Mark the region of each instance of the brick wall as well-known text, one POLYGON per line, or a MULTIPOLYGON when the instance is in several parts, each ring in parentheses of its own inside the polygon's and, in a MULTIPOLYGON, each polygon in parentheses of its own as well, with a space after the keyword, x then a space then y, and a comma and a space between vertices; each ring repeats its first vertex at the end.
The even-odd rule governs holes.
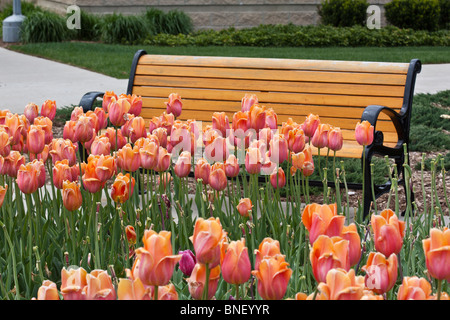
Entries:
MULTIPOLYGON (((230 27, 242 28, 256 26, 260 24, 283 24, 292 23, 298 25, 320 24, 320 17, 317 11, 317 7, 322 0, 34 0, 39 5, 64 13, 68 5, 75 4, 85 11, 102 14, 120 13, 125 14, 135 14, 143 12, 148 8, 153 7, 166 11, 177 9, 185 12, 192 17, 195 29, 220 29, 230 27)), ((383 5, 392 0, 368 0, 369 4, 380 5, 383 17, 383 5)), ((386 20, 382 17, 382 27, 386 20)))

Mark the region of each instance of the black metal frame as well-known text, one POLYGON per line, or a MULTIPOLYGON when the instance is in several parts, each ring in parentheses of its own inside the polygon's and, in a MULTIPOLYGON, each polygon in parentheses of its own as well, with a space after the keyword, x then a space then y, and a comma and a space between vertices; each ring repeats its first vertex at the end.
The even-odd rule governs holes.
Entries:
MULTIPOLYGON (((412 59, 410 63, 407 75, 404 93, 403 105, 399 113, 392 109, 385 106, 374 105, 370 105, 366 107, 361 117, 361 121, 368 120, 374 127, 374 139, 373 143, 365 148, 365 158, 366 164, 364 170, 364 182, 365 186, 364 193, 364 210, 363 214, 364 218, 368 215, 372 201, 377 199, 382 195, 389 191, 391 187, 391 182, 389 181, 381 185, 375 185, 375 199, 373 199, 371 186, 372 182, 371 177, 370 163, 374 155, 385 156, 395 160, 399 179, 399 183, 405 187, 404 176, 404 169, 403 165, 405 162, 404 144, 408 146, 409 142, 410 122, 415 83, 417 74, 421 72, 421 61, 417 59, 412 59), (392 148, 383 145, 383 132, 376 129, 377 120, 381 113, 387 114, 392 121, 397 131, 398 137, 398 141, 396 146, 392 148)), ((128 83, 127 94, 132 94, 132 92, 137 66, 140 58, 147 53, 145 50, 138 50, 135 54, 133 59, 128 83)), ((91 110, 94 102, 98 97, 103 96, 103 92, 93 91, 85 94, 81 100, 79 105, 83 107, 84 112, 91 110)), ((347 183, 348 189, 357 190, 362 189, 362 184, 356 183, 347 183)), ((309 181, 310 186, 323 186, 322 181, 309 181)), ((328 181, 328 186, 335 188, 335 182, 328 181)), ((361 156, 361 167, 363 167, 363 153, 361 156)), ((414 200, 414 195, 411 190, 411 200, 414 200)), ((407 163, 409 163, 409 151, 408 156, 407 163)), ((405 189, 406 196, 408 194, 405 189)))

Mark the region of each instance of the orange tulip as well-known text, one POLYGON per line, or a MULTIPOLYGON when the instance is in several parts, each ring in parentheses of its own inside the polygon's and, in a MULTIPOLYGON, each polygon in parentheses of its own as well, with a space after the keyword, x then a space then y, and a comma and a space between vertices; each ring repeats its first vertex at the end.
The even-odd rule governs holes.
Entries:
POLYGON ((74 181, 78 180, 79 174, 79 167, 75 165, 73 166, 69 166, 69 163, 67 159, 62 160, 56 162, 52 169, 53 175, 53 183, 56 188, 61 189, 63 188, 63 183, 65 180, 70 181, 74 181))
POLYGON ((304 149, 305 145, 305 135, 303 130, 299 127, 298 127, 288 131, 288 139, 287 137, 289 150, 294 153, 298 153, 302 151, 304 149))
POLYGON ((9 154, 11 150, 11 145, 12 139, 4 127, 0 127, 0 155, 4 157, 7 157, 9 154))
POLYGON ((21 135, 21 131, 23 127, 23 125, 20 120, 18 115, 17 114, 7 113, 5 117, 5 121, 4 128, 11 138, 11 145, 15 145, 19 143, 20 141, 21 135))
POLYGON ((61 272, 61 286, 60 290, 63 296, 64 300, 85 300, 86 295, 83 291, 84 287, 88 284, 86 279, 87 273, 85 269, 81 267, 75 269, 71 269, 67 270, 64 266, 61 272))
POLYGON ((154 166, 154 170, 158 172, 162 172, 168 170, 169 167, 171 162, 171 154, 165 148, 160 146, 158 150, 157 162, 155 168, 154 166))
POLYGON ((116 129, 112 127, 108 127, 104 133, 105 136, 108 137, 111 147, 112 150, 118 150, 125 146, 127 142, 125 137, 122 134, 120 130, 116 130, 116 129), (117 141, 117 147, 116 144, 116 139, 117 141))
POLYGON ((379 252, 383 253, 387 257, 393 253, 398 254, 402 248, 403 242, 404 233, 405 225, 404 221, 399 221, 397 216, 393 211, 389 209, 385 209, 378 215, 372 215, 371 220, 371 225, 373 229, 374 235, 374 239, 375 249, 379 252))
POLYGON ((125 231, 128 243, 131 246, 136 244, 136 236, 137 238, 136 232, 134 227, 130 225, 127 225, 125 229, 125 231))
POLYGON ((130 174, 128 173, 124 175, 120 172, 116 177, 111 188, 111 197, 115 202, 119 203, 123 203, 129 199, 133 193, 135 185, 135 180, 132 176, 131 179, 131 183, 130 180, 130 174))
POLYGON ((310 139, 314 136, 315 132, 318 127, 320 123, 320 119, 318 115, 310 114, 306 117, 306 118, 305 122, 302 124, 302 128, 306 136, 310 138, 310 139))
POLYGON ((39 287, 36 300, 60 300, 59 294, 55 283, 49 280, 44 280, 41 286, 39 287))
POLYGON ((108 107, 108 111, 109 117, 111 124, 117 127, 120 127, 125 124, 126 120, 126 117, 131 107, 130 103, 127 98, 122 98, 116 99, 112 96, 111 99, 110 103, 108 107))
POLYGON ((175 287, 172 283, 169 284, 164 286, 160 286, 158 289, 158 300, 178 300, 178 294, 175 287))
POLYGON ((251 275, 251 266, 249 257, 248 253, 248 249, 245 245, 245 239, 242 239, 238 241, 233 241, 229 244, 223 246, 224 256, 223 260, 221 263, 221 267, 223 279, 228 283, 233 284, 242 284, 248 281, 251 275))
POLYGON ((200 158, 197 162, 194 169, 194 174, 195 180, 201 179, 203 184, 208 184, 211 170, 211 166, 207 160, 203 158, 200 158))
POLYGON ((175 93, 171 93, 168 98, 169 98, 169 102, 165 102, 166 106, 166 110, 167 114, 172 114, 176 117, 179 117, 182 111, 182 106, 183 104, 181 100, 181 96, 179 94, 175 93))
POLYGON ((21 166, 25 164, 25 157, 22 155, 17 151, 11 151, 7 157, 5 158, 4 165, 5 169, 4 169, 7 175, 13 178, 16 178, 18 174, 18 171, 21 166))
POLYGON ((245 111, 239 111, 233 114, 232 123, 232 127, 234 131, 240 130, 244 133, 250 128, 249 115, 248 111, 244 112, 245 111))
POLYGON ((241 111, 243 112, 250 111, 250 109, 254 104, 258 104, 258 99, 256 95, 254 94, 245 94, 241 101, 241 111))
POLYGON ((397 296, 397 300, 425 300, 429 299, 432 295, 432 291, 431 284, 424 278, 420 278, 416 276, 410 277, 404 277, 400 286, 398 290, 397 296))
POLYGON ((340 237, 329 237, 325 235, 320 235, 314 243, 311 251, 310 252, 310 259, 314 276, 317 282, 326 282, 326 276, 329 270, 336 268, 341 268, 348 271, 350 269, 349 246, 348 241, 340 237))
POLYGON ((286 177, 284 171, 280 166, 278 169, 279 170, 274 170, 272 174, 270 176, 270 182, 273 188, 282 188, 285 186, 286 182, 286 177))
POLYGON ((259 249, 255 249, 255 270, 257 270, 262 259, 265 257, 275 256, 276 255, 281 254, 280 249, 280 244, 278 240, 275 240, 269 237, 267 237, 262 240, 258 248, 259 249))
POLYGON ((75 165, 77 160, 76 155, 77 149, 77 144, 74 144, 71 140, 67 139, 59 138, 60 139, 55 139, 51 142, 50 146, 50 150, 49 152, 52 158, 52 163, 55 165, 57 161, 61 161, 67 159, 70 166, 75 165))
POLYGON ((17 178, 16 180, 19 188, 23 193, 28 194, 33 193, 39 189, 38 181, 38 177, 40 173, 30 162, 29 163, 21 165, 17 173, 17 178))
POLYGON ((343 227, 340 233, 340 236, 344 239, 349 241, 349 251, 350 265, 352 266, 356 265, 359 261, 361 256, 361 240, 356 228, 356 224, 352 223, 348 226, 343 226, 343 227))
POLYGON ((281 164, 286 160, 288 159, 289 151, 288 147, 288 143, 287 141, 282 134, 275 134, 271 140, 270 142, 269 153, 270 160, 276 163, 277 164, 281 164))
POLYGON ((370 252, 365 266, 362 267, 362 270, 366 273, 365 280, 366 287, 374 292, 378 294, 382 294, 387 292, 392 289, 396 282, 398 275, 398 259, 396 254, 391 254, 388 259, 381 253, 377 252, 370 252))
POLYGON ((174 167, 174 171, 177 176, 180 177, 187 177, 189 174, 191 170, 191 153, 188 151, 183 151, 178 158, 174 167))
POLYGON ((291 156, 292 166, 293 167, 298 170, 302 170, 305 160, 305 154, 302 152, 297 153, 291 152, 291 156))
POLYGON ((289 264, 285 260, 283 255, 278 254, 274 256, 267 256, 262 259, 259 264, 258 269, 252 271, 252 274, 258 279, 257 289, 260 296, 266 300, 279 300, 283 298, 286 292, 289 281, 292 274, 292 269, 288 268, 289 264))
POLYGON ((99 191, 103 187, 106 182, 101 180, 97 173, 97 159, 99 159, 95 156, 90 156, 88 159, 88 163, 84 167, 84 172, 82 176, 83 187, 91 193, 95 193, 99 191))
POLYGON ((232 178, 236 177, 239 174, 240 168, 238 161, 238 160, 232 153, 227 159, 224 164, 225 172, 227 177, 232 178))
POLYGON ((75 143, 79 142, 76 140, 75 133, 75 126, 77 123, 77 121, 71 120, 67 121, 66 122, 63 129, 63 139, 67 139, 74 143, 75 143))
POLYGON ((306 176, 310 176, 313 174, 314 170, 314 165, 311 148, 310 145, 303 150, 304 155, 305 153, 305 158, 302 170, 303 175, 306 176))
POLYGON ((319 300, 361 300, 364 295, 364 278, 361 276, 355 276, 355 272, 353 268, 348 271, 340 268, 335 268, 337 269, 332 269, 327 273, 325 281, 320 283, 318 286, 318 293, 316 299, 319 300))
POLYGON ((34 118, 38 117, 39 113, 39 108, 36 104, 32 103, 28 103, 25 107, 24 110, 24 114, 30 123, 32 123, 34 122, 34 118))
POLYGON ((139 148, 140 163, 142 168, 145 169, 149 170, 153 169, 157 165, 159 148, 159 142, 157 138, 153 140, 147 140, 147 142, 144 142, 143 146, 139 148))
MULTIPOLYGON (((190 276, 187 280, 189 292, 192 298, 198 300, 202 299, 205 284, 206 280, 206 266, 201 263, 197 263, 194 267, 190 276)), ((208 285, 208 292, 207 299, 209 300, 213 298, 216 292, 218 284, 220 277, 220 265, 216 265, 214 268, 210 268, 210 271, 208 285)))
POLYGON ((74 108, 71 114, 70 120, 73 121, 77 121, 80 116, 83 115, 84 115, 84 111, 83 107, 79 106, 78 107, 74 107, 74 108))
POLYGON ((129 113, 135 115, 135 116, 139 116, 142 110, 142 103, 143 105, 142 97, 134 94, 129 98, 130 104, 131 105, 130 108, 129 113))
POLYGON ((266 108, 266 113, 265 126, 270 129, 275 130, 278 128, 278 117, 274 110, 272 108, 268 108, 267 110, 266 108))
POLYGON ((97 132, 101 130, 106 128, 108 124, 108 116, 104 109, 102 108, 97 107, 94 109, 94 113, 96 114, 98 121, 98 126, 96 130, 97 132))
POLYGON ((337 151, 341 150, 343 145, 343 137, 341 129, 337 127, 332 127, 328 133, 328 147, 330 150, 337 151))
POLYGON ((251 200, 248 198, 241 198, 236 208, 241 216, 246 217, 250 217, 251 215, 251 211, 253 207, 251 200))
POLYGON ((128 131, 128 136, 133 144, 136 140, 142 137, 146 137, 147 136, 147 132, 145 126, 145 119, 139 116, 131 119, 129 124, 128 131))
POLYGON ((95 121, 90 117, 83 115, 78 118, 78 119, 74 127, 74 137, 75 141, 79 141, 79 142, 83 143, 87 142, 91 140, 95 133, 95 121))
POLYGON ((324 204, 325 205, 320 205, 316 203, 313 203, 306 206, 303 211, 302 216, 302 221, 305 227, 309 231, 310 244, 314 243, 318 236, 322 235, 335 236, 339 236, 341 230, 344 223, 345 217, 337 214, 337 207, 335 203, 330 205, 324 204))
MULTIPOLYGON (((161 128, 165 129, 167 133, 168 137, 169 136, 171 135, 171 131, 175 120, 175 118, 174 114, 170 113, 166 113, 165 110, 160 116, 160 124, 161 128)), ((162 141, 160 139, 160 141, 162 145, 162 141)))
POLYGON ((422 240, 424 253, 425 253, 426 263, 428 271, 433 278, 440 280, 445 280, 450 281, 450 229, 444 228, 444 230, 440 230, 436 228, 432 228, 430 231, 430 237, 426 239, 422 240))
POLYGON ((363 146, 372 144, 374 137, 374 126, 370 124, 366 119, 365 121, 357 123, 355 129, 355 137, 358 143, 363 146))
POLYGON ((248 173, 251 174, 256 174, 260 173, 262 165, 262 155, 260 149, 256 147, 249 147, 246 154, 245 161, 245 167, 248 173))
POLYGON ((228 133, 230 129, 230 124, 228 118, 228 117, 225 112, 214 112, 212 118, 212 128, 217 131, 220 132, 222 137, 224 138, 228 136, 228 133))
POLYGON ((5 186, 6 187, 0 186, 0 208, 2 207, 6 194, 6 193, 8 189, 8 185, 6 183, 5 186))
POLYGON ((214 218, 212 217, 206 220, 202 218, 197 218, 194 228, 194 232, 190 239, 194 246, 197 262, 204 264, 209 264, 209 268, 212 269, 220 263, 220 257, 221 251, 220 247, 226 236, 226 232, 222 228, 219 218, 214 218))
POLYGON ((116 292, 112 282, 111 278, 106 271, 97 269, 92 271, 86 275, 86 285, 83 289, 83 294, 86 300, 116 300, 116 292))
POLYGON ((109 138, 104 135, 99 135, 101 136, 95 136, 95 137, 90 147, 90 153, 94 155, 110 155, 111 153, 111 144, 109 140, 109 138))
POLYGON ((62 189, 63 199, 63 204, 65 208, 69 211, 74 211, 80 208, 82 204, 82 196, 80 188, 80 184, 76 182, 71 182, 67 180, 66 179, 63 183, 62 189))
POLYGON ((181 255, 173 255, 170 237, 171 237, 171 232, 165 231, 158 233, 153 230, 145 230, 143 238, 144 247, 136 249, 136 253, 140 258, 138 269, 139 278, 143 283, 144 285, 155 286, 160 286, 168 284, 172 276, 174 268, 181 258, 181 255))
POLYGON ((139 169, 140 165, 140 158, 139 147, 135 146, 132 147, 131 144, 127 144, 121 148, 117 153, 117 163, 118 167, 128 172, 134 172, 139 169))
POLYGON ((35 118, 33 123, 34 125, 38 125, 42 127, 45 133, 45 144, 48 144, 52 142, 53 138, 53 130, 52 132, 53 125, 52 120, 49 119, 51 118, 45 117, 40 116, 35 118))
POLYGON ((117 300, 149 300, 153 299, 153 287, 148 287, 143 285, 141 280, 138 278, 132 279, 120 278, 117 289, 117 300))
POLYGON ((103 96, 102 104, 102 108, 107 112, 109 111, 109 105, 111 102, 111 101, 113 97, 116 101, 118 99, 117 95, 112 91, 106 91, 103 96))
POLYGON ((226 188, 227 184, 227 176, 226 176, 223 164, 218 165, 216 165, 220 163, 215 163, 211 168, 210 176, 209 176, 208 180, 210 185, 214 190, 218 191, 222 191, 226 188))
POLYGON ((258 104, 254 104, 250 107, 249 114, 249 120, 250 128, 254 129, 257 133, 261 129, 265 127, 266 117, 265 107, 258 104))
POLYGON ((311 140, 312 145, 316 147, 317 148, 323 148, 327 146, 328 144, 328 133, 330 130, 330 126, 327 124, 319 124, 311 140))
POLYGON ((48 118, 53 121, 54 118, 56 114, 56 102, 51 100, 46 100, 43 104, 41 108, 41 115, 48 118))

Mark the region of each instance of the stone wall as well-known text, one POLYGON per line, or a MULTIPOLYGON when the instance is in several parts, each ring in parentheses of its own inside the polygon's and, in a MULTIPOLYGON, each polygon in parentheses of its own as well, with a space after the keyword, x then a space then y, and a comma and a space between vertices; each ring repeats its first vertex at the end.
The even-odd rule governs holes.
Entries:
MULTIPOLYGON (((86 11, 101 14, 111 14, 115 12, 125 14, 135 14, 143 12, 148 8, 152 7, 167 11, 177 9, 183 11, 192 17, 195 29, 221 29, 231 27, 242 28, 256 26, 260 24, 283 24, 292 23, 298 25, 315 25, 320 23, 320 17, 317 11, 317 7, 323 0, 88 0, 33 0, 39 5, 62 13, 66 11, 67 6, 74 4, 86 11)), ((383 5, 392 0, 368 0, 369 4, 380 5, 383 17, 383 5)), ((383 18, 381 26, 385 25, 385 19, 383 18)))

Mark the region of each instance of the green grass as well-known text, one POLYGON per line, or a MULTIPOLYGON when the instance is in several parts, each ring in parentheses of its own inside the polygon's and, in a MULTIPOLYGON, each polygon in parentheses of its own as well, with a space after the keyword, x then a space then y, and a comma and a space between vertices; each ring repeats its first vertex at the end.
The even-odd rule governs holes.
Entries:
POLYGON ((160 54, 222 56, 282 58, 363 61, 398 62, 408 62, 414 58, 420 58, 423 64, 450 63, 450 49, 446 47, 391 47, 387 48, 373 47, 334 47, 320 48, 314 47, 298 48, 286 47, 282 48, 268 47, 263 48, 255 47, 226 47, 218 46, 196 47, 192 46, 170 47, 112 45, 99 43, 77 42, 62 42, 58 43, 42 43, 18 45, 11 45, 10 49, 84 68, 117 78, 124 79, 129 77, 131 63, 135 52, 140 49, 144 49, 149 53, 160 54))

